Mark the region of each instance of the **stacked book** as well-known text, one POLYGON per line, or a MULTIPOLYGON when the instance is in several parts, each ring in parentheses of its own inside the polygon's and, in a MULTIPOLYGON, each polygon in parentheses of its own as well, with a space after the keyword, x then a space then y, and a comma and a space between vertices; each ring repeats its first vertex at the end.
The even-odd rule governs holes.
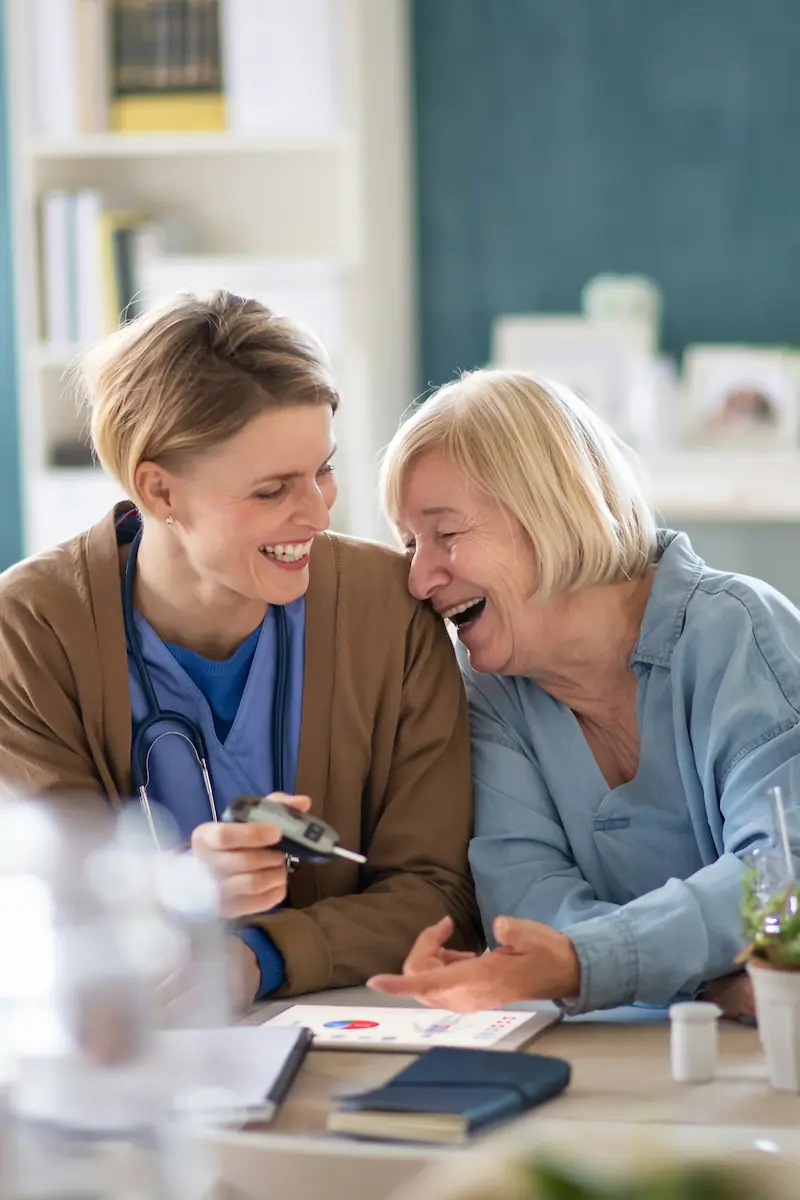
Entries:
POLYGON ((44 194, 41 205, 41 237, 43 340, 62 349, 90 345, 153 305, 179 292, 207 293, 220 288, 258 300, 271 309, 306 326, 321 340, 334 358, 341 353, 344 344, 345 278, 340 264, 326 259, 299 259, 190 253, 190 228, 178 218, 155 218, 142 210, 111 204, 98 189, 89 188, 74 192, 56 188, 44 194))
POLYGON ((166 0, 145 4, 135 0, 116 0, 111 9, 111 87, 110 126, 119 131, 176 130, 224 130, 227 125, 222 85, 219 0, 166 0))
POLYGON ((49 137, 69 137, 106 130, 132 132, 230 131, 236 133, 283 136, 328 135, 336 129, 334 0, 31 0, 39 134, 49 137))
POLYGON ((84 189, 77 192, 55 189, 44 194, 41 204, 41 250, 44 327, 43 339, 60 347, 91 344, 118 327, 120 323, 132 319, 141 309, 141 281, 148 261, 170 251, 185 250, 187 235, 183 224, 154 220, 140 210, 110 206, 97 189, 84 189))

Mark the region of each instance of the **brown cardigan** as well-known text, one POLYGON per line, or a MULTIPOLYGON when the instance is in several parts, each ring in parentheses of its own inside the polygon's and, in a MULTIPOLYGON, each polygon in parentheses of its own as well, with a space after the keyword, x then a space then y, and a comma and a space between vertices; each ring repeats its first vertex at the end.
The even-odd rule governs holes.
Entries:
MULTIPOLYGON (((466 703, 458 668, 443 623, 406 591, 407 568, 402 556, 382 546, 324 534, 313 545, 307 601, 304 688, 296 791, 312 797, 313 811, 335 826, 344 845, 369 855, 366 868, 340 860, 319 866, 304 864, 289 879, 291 907, 247 922, 263 924, 285 958, 287 979, 280 995, 362 983, 372 972, 397 972, 417 933, 449 912, 454 917, 460 944, 477 947, 480 938, 466 854, 473 819, 466 703)), ((131 793, 131 716, 115 520, 115 513, 64 545, 15 566, 0 576, 0 775, 33 795, 80 793, 117 804, 131 793)))

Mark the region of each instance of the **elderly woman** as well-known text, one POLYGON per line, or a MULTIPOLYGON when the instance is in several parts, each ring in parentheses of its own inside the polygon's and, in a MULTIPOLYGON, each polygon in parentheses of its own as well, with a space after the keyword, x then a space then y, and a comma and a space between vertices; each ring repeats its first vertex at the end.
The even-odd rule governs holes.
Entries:
POLYGON ((752 1012, 752 995, 734 960, 742 945, 739 910, 744 856, 772 834, 768 789, 787 778, 800 753, 800 613, 764 582, 711 569, 694 553, 686 535, 658 528, 620 443, 592 410, 565 387, 502 371, 477 371, 441 389, 399 430, 384 459, 383 500, 409 554, 411 591, 455 626, 471 710, 476 827, 470 858, 491 954, 465 957, 442 949, 452 929, 447 919, 422 934, 400 977, 377 977, 372 986, 461 1011, 524 999, 555 998, 577 1012, 641 1001, 658 1005, 706 992, 732 1017, 752 1012))

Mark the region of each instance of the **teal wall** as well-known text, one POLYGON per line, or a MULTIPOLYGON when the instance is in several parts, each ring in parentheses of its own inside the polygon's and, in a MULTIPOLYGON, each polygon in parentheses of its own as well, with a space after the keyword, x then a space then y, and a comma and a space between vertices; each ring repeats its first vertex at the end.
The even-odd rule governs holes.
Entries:
POLYGON ((19 559, 21 552, 21 523, 19 445, 17 415, 17 385, 11 245, 11 227, 9 165, 8 110, 6 94, 5 7, 4 0, 0 0, 0 515, 0 569, 4 569, 19 559))
MULTIPOLYGON (((651 273, 665 289, 664 346, 675 354, 692 341, 800 341, 800 0, 412 0, 415 70, 422 391, 487 361, 491 318, 499 312, 577 311, 584 280, 602 270, 651 273)), ((765 577, 800 606, 800 524, 680 522, 712 565, 765 577)))
POLYGON ((800 0, 413 0, 416 93, 423 382, 440 383, 487 360, 490 321, 497 312, 576 311, 583 282, 598 271, 645 272, 661 282, 665 298, 664 343, 671 353, 694 341, 800 341, 800 0))

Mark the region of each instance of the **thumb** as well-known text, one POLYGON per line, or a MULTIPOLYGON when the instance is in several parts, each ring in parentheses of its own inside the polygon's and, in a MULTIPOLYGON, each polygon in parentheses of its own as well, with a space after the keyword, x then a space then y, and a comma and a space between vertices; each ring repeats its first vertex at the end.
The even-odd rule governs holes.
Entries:
POLYGON ((500 916, 495 920, 493 928, 494 937, 500 946, 513 952, 522 953, 529 949, 532 921, 505 916, 500 916))
POLYGON ((267 796, 268 800, 296 809, 301 812, 308 812, 311 808, 312 802, 309 796, 301 795, 291 795, 279 792, 274 792, 267 796))

